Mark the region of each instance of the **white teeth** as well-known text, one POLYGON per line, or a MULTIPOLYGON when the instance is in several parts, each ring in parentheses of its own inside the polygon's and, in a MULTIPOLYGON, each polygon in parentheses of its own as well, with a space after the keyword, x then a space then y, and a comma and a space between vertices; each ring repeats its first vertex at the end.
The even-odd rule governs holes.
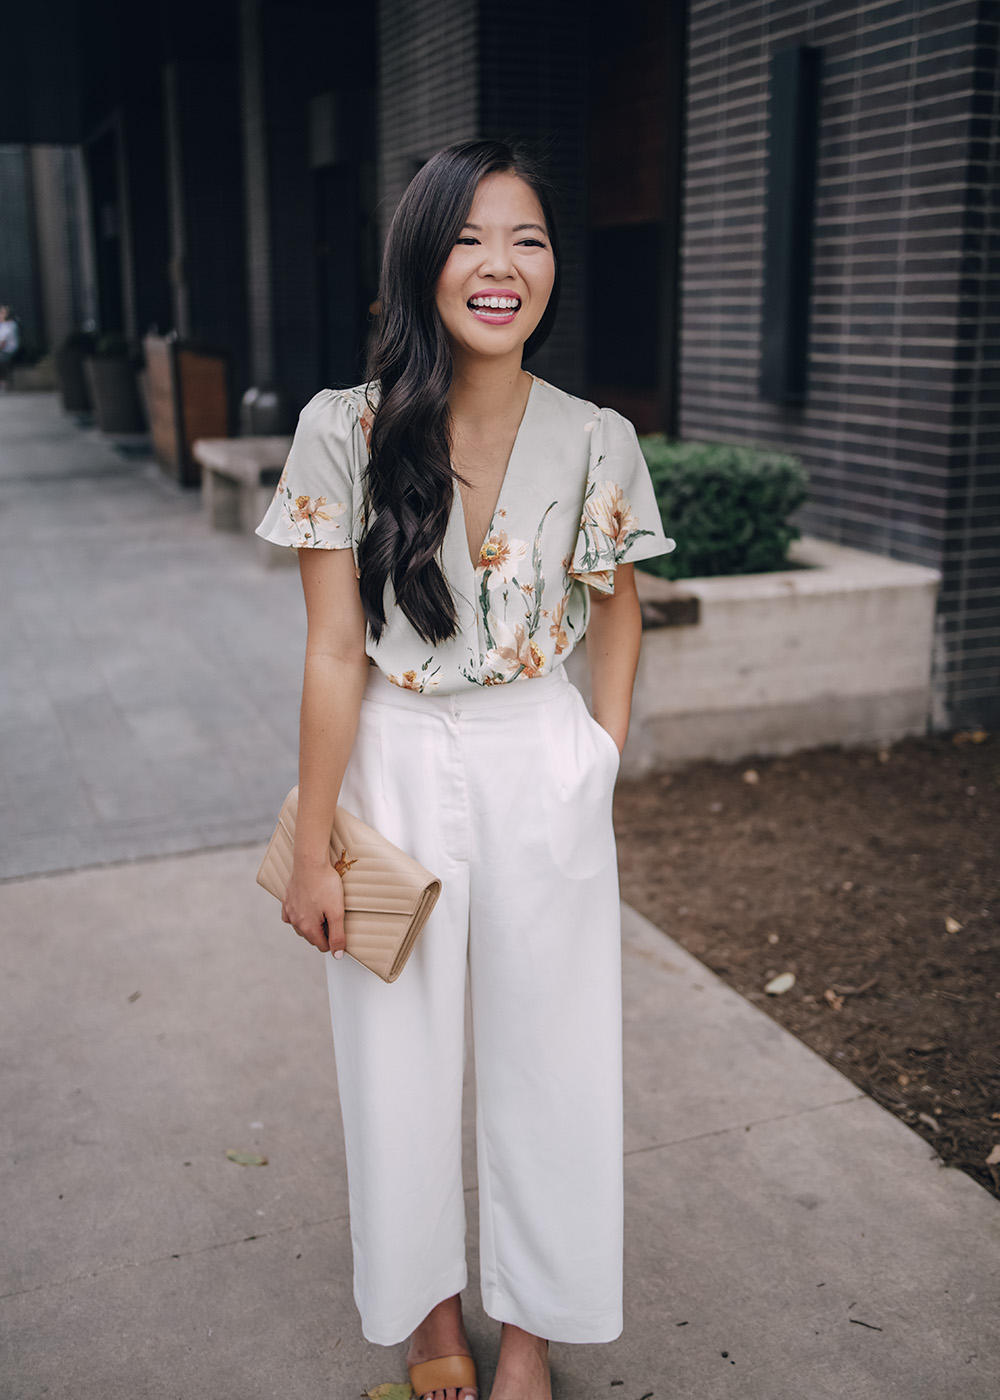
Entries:
POLYGON ((519 300, 511 297, 493 296, 477 296, 470 299, 470 305, 479 309, 494 309, 515 310, 519 308, 520 304, 519 300))

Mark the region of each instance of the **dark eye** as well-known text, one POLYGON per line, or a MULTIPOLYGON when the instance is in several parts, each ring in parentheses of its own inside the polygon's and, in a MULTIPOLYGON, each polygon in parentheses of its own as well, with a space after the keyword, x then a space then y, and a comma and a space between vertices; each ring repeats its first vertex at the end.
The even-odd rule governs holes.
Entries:
POLYGON ((471 236, 467 236, 463 235, 458 238, 455 243, 459 244, 474 245, 478 240, 471 236))
POLYGON ((519 240, 519 246, 529 246, 544 247, 546 246, 542 240, 535 238, 526 238, 528 239, 519 240))

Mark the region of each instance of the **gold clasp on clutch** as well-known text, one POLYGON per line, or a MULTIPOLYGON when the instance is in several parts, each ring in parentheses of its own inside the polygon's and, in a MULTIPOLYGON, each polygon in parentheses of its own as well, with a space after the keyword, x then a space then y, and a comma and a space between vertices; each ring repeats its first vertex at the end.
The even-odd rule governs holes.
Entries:
POLYGON ((350 868, 356 863, 358 858, 347 859, 346 853, 346 849, 343 849, 339 860, 335 863, 334 868, 342 878, 350 868))

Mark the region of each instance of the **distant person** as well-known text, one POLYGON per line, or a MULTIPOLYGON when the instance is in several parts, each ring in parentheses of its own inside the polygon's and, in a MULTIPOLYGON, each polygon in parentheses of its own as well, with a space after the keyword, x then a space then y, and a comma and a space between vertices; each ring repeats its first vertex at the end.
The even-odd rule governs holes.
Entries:
MULTIPOLYGON (((459 1300, 467 1279, 461 1145, 466 976, 470 979, 476 1075, 481 1287, 485 1312, 503 1327, 491 1400, 551 1400, 547 1343, 606 1344, 621 1334, 623 1210, 620 915, 611 800, 628 725, 642 627, 632 564, 670 550, 634 427, 623 417, 547 384, 521 366, 547 337, 556 311, 559 257, 549 189, 528 157, 504 144, 480 140, 443 149, 424 166, 402 197, 388 234, 368 383, 319 393, 303 410, 281 483, 258 533, 298 550, 309 626, 300 730, 300 791, 293 867, 282 914, 300 936, 325 954, 345 1138, 357 1301, 366 1338, 390 1346, 410 1336, 409 1378, 419 1400, 476 1400, 478 1383, 459 1300), (443 879, 442 894, 398 982, 389 985, 344 955, 344 891, 329 852, 337 799, 443 879), (586 630, 594 718, 563 664, 586 630)), ((325 1092, 325 1066, 303 1063, 318 1100, 325 1092)))
POLYGON ((9 386, 9 368, 20 347, 20 331, 18 323, 9 307, 3 304, 0 308, 0 390, 7 390, 9 386))

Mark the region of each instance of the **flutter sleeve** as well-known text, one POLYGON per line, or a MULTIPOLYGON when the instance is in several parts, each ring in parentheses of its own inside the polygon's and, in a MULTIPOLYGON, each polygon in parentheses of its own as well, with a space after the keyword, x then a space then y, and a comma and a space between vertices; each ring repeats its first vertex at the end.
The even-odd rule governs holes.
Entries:
POLYGON ((356 488, 367 462, 367 427, 364 415, 350 393, 323 390, 303 407, 286 462, 270 506, 255 533, 274 543, 295 548, 341 549, 353 546, 356 488))
POLYGON ((618 565, 665 554, 675 549, 675 541, 665 535, 649 472, 632 424, 614 410, 601 408, 586 429, 591 433, 590 462, 580 527, 569 574, 601 593, 614 593, 614 572, 618 565))

